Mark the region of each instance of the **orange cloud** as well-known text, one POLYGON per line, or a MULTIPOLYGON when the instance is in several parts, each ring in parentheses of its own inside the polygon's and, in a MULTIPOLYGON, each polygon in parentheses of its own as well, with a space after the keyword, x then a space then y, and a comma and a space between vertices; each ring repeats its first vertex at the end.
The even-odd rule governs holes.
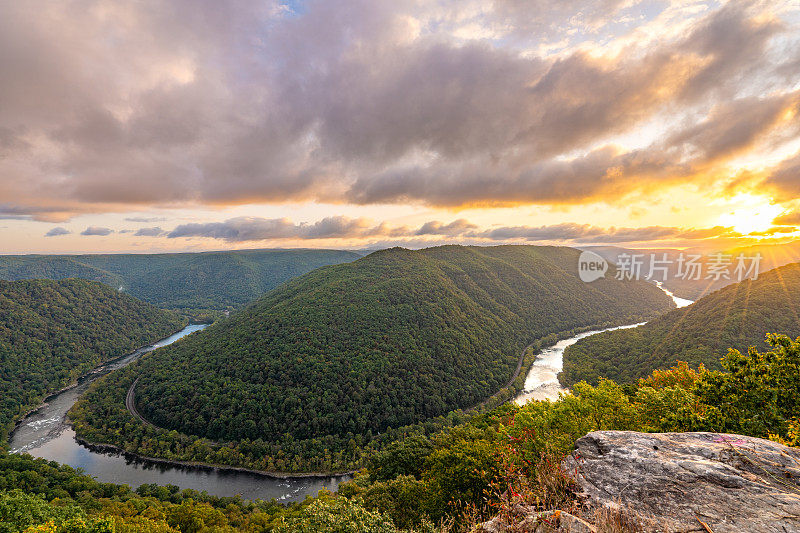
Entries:
MULTIPOLYGON (((176 0, 162 5, 122 0, 110 11, 80 9, 70 3, 49 6, 46 15, 23 1, 0 4, 0 49, 11 52, 0 57, 0 216, 62 222, 75 214, 130 210, 153 205, 230 205, 252 202, 320 201, 353 204, 408 203, 447 207, 614 202, 674 183, 695 183, 727 195, 734 178, 728 164, 741 154, 794 142, 797 136, 798 93, 794 88, 800 51, 792 18, 780 19, 765 2, 731 2, 703 13, 686 13, 685 30, 642 45, 626 38, 632 30, 614 18, 631 10, 652 22, 654 9, 616 0, 539 2, 534 14, 525 1, 505 0, 487 6, 481 2, 316 2, 300 13, 261 9, 247 2, 232 6, 176 0), (647 140, 617 141, 648 125, 658 131, 647 140), (554 46, 563 39, 567 44, 560 54, 539 53, 544 41, 554 46), (602 53, 602 41, 629 42, 613 54, 602 53)), ((797 198, 796 161, 788 160, 766 173, 763 185, 785 199, 797 198)))

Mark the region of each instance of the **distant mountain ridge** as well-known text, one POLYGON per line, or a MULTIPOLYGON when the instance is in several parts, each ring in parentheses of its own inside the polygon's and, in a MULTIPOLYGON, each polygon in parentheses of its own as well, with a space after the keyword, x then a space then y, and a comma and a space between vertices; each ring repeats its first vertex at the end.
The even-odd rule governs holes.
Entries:
POLYGON ((800 263, 793 263, 761 274, 757 280, 749 280, 724 287, 702 298, 690 306, 673 310, 637 328, 607 332, 591 336, 567 348, 564 354, 564 369, 559 378, 567 387, 583 379, 593 384, 600 376, 612 379, 620 383, 631 382, 649 375, 652 370, 671 367, 678 361, 685 361, 694 367, 702 364, 712 369, 721 369, 719 359, 732 347, 745 353, 749 346, 766 349, 765 337, 767 333, 779 333, 794 337, 800 336, 800 263))
MULTIPOLYGON (((643 262, 642 279, 649 274, 651 255, 657 263, 665 258, 668 262, 668 276, 663 285, 678 297, 695 300, 731 284, 741 281, 734 274, 737 263, 737 256, 744 255, 746 267, 750 267, 755 257, 760 254, 758 272, 763 273, 778 267, 800 261, 800 241, 781 244, 768 244, 717 250, 708 247, 683 249, 659 248, 637 249, 614 246, 582 246, 581 249, 592 251, 608 261, 616 263, 621 254, 640 255, 643 262), (681 255, 687 260, 690 256, 699 256, 698 263, 702 266, 699 278, 692 275, 678 276, 678 262, 681 255), (708 267, 714 260, 717 253, 723 254, 721 260, 728 261, 728 276, 709 275, 708 267)), ((660 272, 656 271, 656 280, 661 282, 660 272)))
POLYGON ((0 256, 0 279, 14 280, 25 279, 54 279, 77 278, 99 281, 163 308, 180 309, 208 309, 223 310, 238 307, 267 292, 286 280, 326 265, 352 261, 362 256, 350 251, 299 249, 295 250, 253 250, 187 253, 144 254, 48 255, 0 256))

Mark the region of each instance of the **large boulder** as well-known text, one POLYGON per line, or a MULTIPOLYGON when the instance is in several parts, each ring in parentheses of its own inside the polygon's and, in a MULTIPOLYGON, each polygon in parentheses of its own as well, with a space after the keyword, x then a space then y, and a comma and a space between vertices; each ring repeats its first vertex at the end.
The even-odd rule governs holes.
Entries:
POLYGON ((711 531, 715 533, 732 532, 800 532, 800 449, 787 447, 767 440, 737 435, 709 433, 643 433, 620 431, 599 431, 590 433, 576 441, 576 450, 562 464, 563 470, 576 479, 588 514, 612 508, 638 522, 641 530, 657 532, 711 531))

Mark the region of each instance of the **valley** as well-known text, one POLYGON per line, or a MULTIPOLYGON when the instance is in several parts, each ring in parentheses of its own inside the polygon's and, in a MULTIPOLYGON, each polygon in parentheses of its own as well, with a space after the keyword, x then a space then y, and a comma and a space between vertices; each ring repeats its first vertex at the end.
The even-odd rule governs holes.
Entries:
POLYGON ((58 281, 40 280, 0 281, 0 386, 3 392, 0 408, 0 441, 5 441, 7 433, 17 418, 36 406, 48 395, 68 385, 97 365, 125 355, 140 346, 157 340, 186 326, 186 319, 173 312, 159 309, 100 283, 76 279, 58 281))
POLYGON ((800 306, 800 265, 793 263, 761 274, 758 279, 729 285, 700 299, 692 305, 671 311, 636 329, 604 333, 582 341, 567 349, 564 355, 564 370, 560 378, 567 387, 582 380, 594 383, 602 376, 622 383, 630 383, 647 376, 654 370, 670 367, 680 361, 686 361, 693 369, 701 365, 714 370, 722 369, 721 359, 731 347, 745 353, 751 345, 761 350, 767 347, 766 334, 773 332, 780 332, 794 338, 800 335, 800 318, 797 311, 800 306))
MULTIPOLYGON (((237 494, 248 500, 277 498, 280 501, 298 501, 309 495, 314 495, 322 488, 333 490, 350 476, 327 478, 307 478, 301 477, 273 478, 247 472, 161 462, 99 447, 79 443, 75 438, 75 432, 66 422, 66 413, 95 380, 111 372, 118 371, 152 350, 167 346, 189 334, 204 329, 204 325, 192 325, 173 335, 93 371, 76 386, 49 398, 46 404, 21 420, 10 437, 10 449, 12 453, 26 453, 49 460, 54 460, 82 470, 100 481, 130 484, 134 487, 148 483, 177 485, 183 488, 205 491, 214 496, 233 496, 237 494)), ((555 357, 559 357, 565 347, 599 331, 589 331, 560 341, 553 347, 543 348, 526 377, 524 389, 515 400, 521 405, 531 399, 546 399, 555 400, 564 389, 553 387, 555 374, 551 375, 555 357), (541 377, 544 368, 546 377, 541 377)))
POLYGON ((291 278, 303 274, 321 266, 351 261, 361 257, 359 253, 335 250, 301 250, 249 250, 197 253, 141 254, 46 255, 0 256, 0 280, 79 278, 101 282, 159 307, 178 310, 185 314, 195 314, 199 319, 220 316, 220 312, 234 310, 291 278))
POLYGON ((116 451, 85 445, 76 440, 74 431, 66 421, 66 413, 95 380, 111 372, 118 371, 150 351, 170 344, 192 333, 204 329, 204 325, 190 325, 179 332, 103 366, 80 380, 76 386, 48 398, 46 403, 19 422, 10 437, 10 453, 24 453, 77 468, 101 482, 125 484, 135 488, 145 484, 176 485, 184 489, 203 491, 215 496, 228 497, 239 495, 248 500, 298 501, 323 489, 333 490, 348 477, 334 478, 274 478, 247 472, 191 466, 172 465, 167 462, 153 462, 116 451))
MULTIPOLYGON (((552 247, 448 247, 415 250, 393 249, 376 252, 353 263, 322 268, 290 282, 196 336, 147 357, 119 372, 100 380, 69 413, 79 436, 89 441, 114 444, 141 455, 281 472, 345 472, 358 467, 370 447, 381 447, 418 423, 432 428, 450 424, 450 413, 474 407, 503 388, 518 366, 525 345, 548 343, 550 338, 600 326, 624 324, 650 318, 674 305, 654 284, 607 279, 590 285, 580 281, 574 272, 577 250, 552 247), (154 426, 138 423, 125 406, 126 394, 136 379, 137 411, 154 426)), ((500 401, 514 397, 514 389, 501 394, 500 401)))
POLYGON ((800 0, 533 1, 192 0, 0 0, 0 533, 800 533, 800 0))
MULTIPOLYGON (((0 491, 21 472, 41 471, 42 465, 25 454, 79 468, 91 477, 95 493, 108 483, 129 485, 136 490, 126 498, 152 498, 146 506, 168 510, 188 505, 192 513, 219 513, 220 521, 257 531, 254 519, 276 524, 308 521, 310 511, 340 505, 382 513, 400 527, 417 527, 423 519, 439 520, 464 513, 458 501, 478 501, 486 489, 502 477, 499 461, 539 461, 548 453, 565 454, 575 439, 592 429, 678 430, 723 428, 763 437, 768 429, 791 440, 794 428, 779 400, 768 425, 725 411, 723 395, 739 394, 730 363, 715 363, 716 351, 702 357, 716 372, 696 371, 675 359, 655 361, 635 390, 604 380, 562 386, 558 378, 575 371, 574 350, 606 343, 606 337, 671 330, 663 344, 685 329, 696 341, 693 350, 705 350, 709 323, 695 330, 696 317, 725 316, 713 346, 740 345, 734 325, 748 324, 746 331, 791 329, 792 291, 800 266, 790 265, 706 296, 693 304, 650 282, 605 279, 583 284, 574 272, 578 251, 566 247, 445 247, 414 251, 394 249, 377 252, 351 263, 324 267, 288 282, 211 326, 194 325, 121 356, 88 360, 105 363, 94 369, 79 361, 66 367, 78 384, 60 392, 47 384, 48 402, 24 417, 10 437, 9 448, 22 462, 0 462, 0 491), (527 427, 524 447, 502 460, 501 434, 514 434, 527 427), (482 463, 480 477, 458 470, 482 463), (437 376, 436 388, 425 389, 424 377, 437 376), (158 414, 168 406, 180 407, 175 416, 158 414), (358 426, 323 425, 340 418, 358 426), (175 421, 194 420, 197 426, 173 426, 175 421), (417 494, 415 502, 400 503, 405 494, 417 494), (268 422, 258 422, 258 413, 273 413, 268 422), (442 408, 430 411, 430 400, 438 398, 442 408), (291 415, 283 423, 275 416, 283 410, 291 415), (446 387, 458 392, 459 401, 451 400, 446 387), (237 433, 199 431, 216 427, 237 433)), ((185 324, 185 320, 91 281, 6 282, 5 293, 70 288, 69 299, 90 287, 100 295, 185 324)), ((599 354, 579 365, 586 372, 603 362, 599 354)), ((689 356, 688 337, 676 351, 689 356)), ((619 354, 608 346, 601 351, 577 353, 619 354)), ((35 499, 42 491, 23 482, 35 499)), ((619 370, 633 371, 633 365, 614 363, 619 370)), ((789 346, 773 339, 773 349, 789 346)))

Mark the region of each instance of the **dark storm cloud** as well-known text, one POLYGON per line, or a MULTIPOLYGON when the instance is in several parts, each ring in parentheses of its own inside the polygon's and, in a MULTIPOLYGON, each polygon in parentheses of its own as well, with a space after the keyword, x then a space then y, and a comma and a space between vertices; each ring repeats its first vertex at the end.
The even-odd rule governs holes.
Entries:
POLYGON ((70 234, 72 233, 68 230, 62 227, 54 227, 45 233, 44 237, 50 237, 66 235, 70 234))
MULTIPOLYGON (((73 0, 42 5, 25 2, 0 3, 0 73, 0 196, 25 212, 3 214, 54 220, 79 212, 130 209, 141 205, 187 203, 215 204, 309 200, 365 203, 410 201, 435 205, 518 203, 567 203, 591 199, 618 199, 653 182, 693 180, 697 169, 752 145, 781 124, 778 119, 793 77, 785 72, 797 63, 796 48, 776 59, 764 59, 770 43, 794 29, 769 15, 769 3, 737 1, 695 17, 685 32, 642 46, 627 44, 615 55, 592 54, 590 45, 547 58, 536 49, 569 34, 571 42, 589 38, 612 39, 617 17, 634 14, 638 3, 615 0, 447 2, 421 0, 308 2, 302 12, 288 16, 278 2, 120 1, 103 5, 89 0, 73 0), (686 116, 684 123, 661 136, 673 141, 625 152, 603 141, 654 118, 660 111, 686 116), (769 97, 747 96, 748 83, 756 79, 770 86, 769 97)), ((281 222, 270 222, 258 231, 287 232, 281 222)), ((319 227, 320 235, 349 229, 319 227)), ((230 227, 207 229, 226 235, 230 227)))

